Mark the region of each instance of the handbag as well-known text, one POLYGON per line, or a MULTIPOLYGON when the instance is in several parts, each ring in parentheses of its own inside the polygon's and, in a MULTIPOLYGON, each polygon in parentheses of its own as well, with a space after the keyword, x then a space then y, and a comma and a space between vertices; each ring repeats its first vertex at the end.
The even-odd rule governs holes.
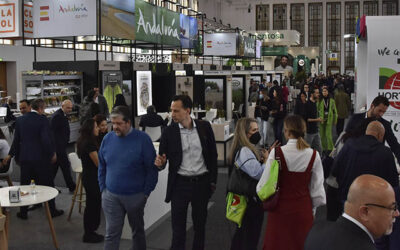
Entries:
POLYGON ((232 193, 233 192, 228 192, 226 199, 227 204, 226 207, 226 218, 231 221, 237 224, 238 224, 239 229, 241 227, 243 218, 247 208, 247 200, 245 196, 232 193))
MULTIPOLYGON (((227 187, 227 192, 231 192, 240 195, 244 195, 250 197, 252 197, 256 196, 256 192, 257 180, 256 180, 252 178, 246 173, 240 169, 240 168, 235 159, 235 162, 232 167, 232 171, 229 177, 227 187)), ((240 149, 239 151, 239 156, 240 154, 240 149)))
MULTIPOLYGON (((269 173, 265 174, 269 174, 268 178, 264 177, 264 172, 263 174, 264 180, 267 179, 264 185, 261 184, 260 189, 257 193, 259 197, 263 202, 263 209, 266 211, 271 211, 275 210, 278 204, 280 193, 280 186, 281 162, 280 158, 283 157, 283 154, 280 147, 275 148, 275 159, 271 166, 269 173)), ((260 181, 262 184, 261 178, 260 181)))

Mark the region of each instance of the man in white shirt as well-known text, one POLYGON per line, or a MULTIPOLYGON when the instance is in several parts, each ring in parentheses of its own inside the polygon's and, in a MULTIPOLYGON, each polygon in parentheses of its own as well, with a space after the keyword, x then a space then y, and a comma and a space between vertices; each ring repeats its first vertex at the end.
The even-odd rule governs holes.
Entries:
POLYGON ((394 190, 388 182, 381 178, 373 175, 362 175, 355 179, 350 188, 345 205, 344 214, 335 223, 329 222, 316 223, 311 230, 307 238, 304 250, 315 250, 319 249, 330 250, 338 249, 345 250, 375 250, 376 248, 374 244, 375 240, 382 236, 391 234, 395 217, 399 216, 394 190))

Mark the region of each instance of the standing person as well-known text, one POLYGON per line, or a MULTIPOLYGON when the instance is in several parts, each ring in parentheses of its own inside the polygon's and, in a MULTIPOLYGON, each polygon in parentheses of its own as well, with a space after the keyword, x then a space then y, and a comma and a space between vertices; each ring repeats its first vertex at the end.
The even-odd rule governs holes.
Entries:
POLYGON ((102 141, 104 137, 108 132, 107 118, 103 115, 101 114, 99 114, 95 116, 94 119, 96 122, 98 129, 99 127, 99 132, 97 137, 98 141, 98 145, 100 146, 102 141))
POLYGON ((19 102, 19 109, 21 114, 23 115, 29 112, 31 112, 31 108, 30 103, 27 99, 24 99, 19 102))
POLYGON ((270 99, 274 99, 274 90, 279 89, 279 84, 277 80, 273 80, 273 84, 269 90, 269 94, 268 94, 270 98, 270 99))
MULTIPOLYGON (((36 99, 31 103, 32 111, 18 118, 16 122, 16 128, 14 136, 13 143, 15 146, 15 156, 17 161, 21 167, 21 185, 29 185, 33 176, 35 179, 36 184, 54 187, 53 176, 53 172, 50 165, 55 163, 57 159, 51 137, 51 131, 48 119, 44 116, 45 102, 41 99, 36 99)), ((55 200, 53 199, 48 202, 50 208, 51 216, 56 217, 61 215, 65 212, 62 210, 57 210, 55 204, 55 200)), ((17 215, 18 218, 26 220, 28 218, 27 207, 21 207, 17 215)))
POLYGON ((317 106, 319 98, 319 89, 314 89, 313 93, 310 95, 310 99, 307 103, 306 110, 307 131, 306 136, 305 138, 307 142, 311 147, 312 148, 318 151, 321 156, 322 152, 322 146, 318 123, 322 122, 321 114, 319 112, 317 106))
POLYGON ((336 126, 337 136, 339 136, 342 132, 344 128, 344 123, 346 118, 348 117, 351 106, 350 96, 346 93, 342 84, 338 84, 340 85, 337 88, 338 90, 335 95, 334 98, 337 109, 338 115, 337 125, 336 126))
POLYGON ((305 92, 301 92, 300 94, 300 98, 296 101, 294 112, 295 115, 300 115, 307 123, 307 97, 305 92))
POLYGON ((271 101, 269 98, 267 89, 263 89, 260 93, 259 98, 256 103, 255 111, 254 114, 254 118, 255 116, 259 125, 260 126, 258 126, 261 131, 261 134, 262 138, 260 141, 261 145, 263 146, 268 143, 267 142, 267 123, 269 116, 269 111, 271 107, 271 101))
POLYGON ((53 181, 57 174, 59 166, 61 168, 64 179, 67 186, 70 192, 74 192, 76 185, 72 178, 71 173, 71 166, 67 154, 67 148, 69 140, 70 135, 70 131, 69 122, 67 116, 72 110, 73 105, 70 100, 64 100, 62 104, 61 108, 56 111, 52 116, 50 120, 50 124, 53 135, 53 138, 55 142, 57 158, 57 162, 54 166, 54 170, 53 181))
POLYGON ((94 93, 93 100, 93 101, 99 105, 99 112, 107 117, 109 116, 109 113, 108 106, 106 98, 102 95, 100 93, 99 88, 93 88, 94 93))
POLYGON ((97 138, 99 134, 99 128, 93 119, 87 119, 80 128, 80 136, 77 141, 77 153, 82 162, 82 182, 86 192, 86 203, 83 220, 84 220, 84 229, 83 242, 88 243, 96 243, 104 241, 104 236, 97 233, 96 232, 100 224, 101 216, 101 195, 98 180, 98 167, 99 163, 98 158, 98 147, 99 149, 97 138))
POLYGON ((117 106, 126 106, 126 107, 128 106, 126 102, 125 97, 121 94, 117 94, 116 97, 114 105, 113 109, 114 108, 117 106))
POLYGON ((275 88, 273 93, 273 97, 274 97, 272 101, 271 114, 273 118, 274 116, 273 128, 275 136, 275 140, 279 142, 280 144, 282 141, 282 131, 284 119, 287 113, 286 107, 286 103, 283 102, 281 91, 279 88, 275 88))
MULTIPOLYGON (((311 91, 309 86, 311 86, 307 83, 305 83, 302 88, 301 92, 304 92, 306 94, 306 98, 307 102, 309 100, 311 95, 314 92, 312 91, 311 91)), ((299 94, 298 97, 299 99, 299 94)))
POLYGON ((283 81, 282 86, 282 96, 283 100, 287 105, 288 103, 289 90, 286 84, 286 81, 283 81))
POLYGON ((191 203, 194 232, 193 250, 201 250, 205 249, 205 228, 207 217, 207 208, 208 202, 216 187, 217 175, 217 153, 215 140, 213 131, 209 122, 198 120, 193 120, 190 116, 192 105, 192 101, 189 96, 182 95, 178 95, 173 97, 171 105, 172 118, 174 123, 166 128, 163 132, 160 143, 159 154, 155 161, 155 165, 160 168, 165 168, 166 160, 169 159, 169 167, 168 182, 165 202, 171 202, 171 209, 172 229, 173 233, 171 250, 181 250, 185 249, 186 235, 186 222, 188 205, 191 203))
MULTIPOLYGON (((243 172, 256 181, 258 181, 263 173, 265 162, 267 161, 269 152, 264 149, 261 155, 256 146, 261 138, 256 120, 249 118, 242 118, 236 123, 235 134, 228 160, 231 166, 235 167, 235 163, 243 172)), ((256 198, 256 190, 254 190, 254 197, 247 197, 247 207, 243 218, 241 228, 237 227, 231 243, 231 250, 256 250, 261 232, 264 215, 261 202, 256 198)))
POLYGON ((383 118, 383 116, 388 108, 389 104, 389 100, 383 96, 376 96, 370 105, 370 109, 366 112, 355 114, 351 117, 346 127, 346 132, 350 131, 353 129, 358 127, 365 119, 370 118, 374 118, 378 120, 378 121, 382 123, 385 129, 385 135, 384 140, 389 146, 391 150, 396 157, 399 162, 400 160, 400 145, 398 141, 393 132, 392 127, 390 122, 383 118))
POLYGON ((338 116, 334 99, 330 97, 329 92, 327 87, 322 88, 322 99, 318 104, 318 108, 320 116, 322 120, 320 124, 320 132, 323 152, 328 153, 333 150, 332 125, 336 125, 338 116))
POLYGON ((376 250, 374 240, 391 233, 393 229, 393 223, 399 215, 398 207, 393 189, 389 183, 382 178, 372 175, 361 175, 354 180, 350 187, 343 214, 335 223, 322 221, 315 224, 307 237, 304 250, 339 250, 376 250))
POLYGON ((325 204, 326 197, 323 185, 324 179, 323 174, 323 170, 320 157, 318 153, 310 148, 303 138, 306 130, 306 126, 304 121, 300 116, 292 115, 286 118, 284 124, 284 133, 289 142, 284 146, 273 149, 269 155, 264 172, 263 173, 261 179, 266 179, 269 174, 271 165, 275 158, 275 154, 280 157, 281 170, 280 173, 280 192, 278 204, 276 209, 267 213, 267 221, 266 234, 264 240, 263 250, 276 250, 303 249, 304 243, 307 235, 313 224, 313 209, 325 204))
POLYGON ((132 231, 132 249, 145 250, 146 246, 143 215, 144 217, 144 208, 148 197, 155 187, 158 179, 158 171, 154 164, 154 160, 156 156, 153 144, 149 136, 145 133, 132 128, 129 107, 119 106, 114 108, 110 115, 113 126, 113 131, 107 134, 104 138, 99 151, 99 164, 98 175, 100 191, 102 194, 102 205, 105 216, 106 224, 106 231, 104 249, 109 250, 119 249, 119 244, 125 217, 127 214, 132 231))

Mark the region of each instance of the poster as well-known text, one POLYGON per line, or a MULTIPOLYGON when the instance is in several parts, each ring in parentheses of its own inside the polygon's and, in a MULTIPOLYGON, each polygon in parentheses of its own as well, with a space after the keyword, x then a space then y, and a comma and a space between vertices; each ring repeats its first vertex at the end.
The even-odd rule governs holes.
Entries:
POLYGON ((35 0, 33 5, 34 35, 35 38, 39 38, 43 37, 47 38, 54 37, 75 36, 96 35, 96 1, 88 0, 35 0))
POLYGON ((137 90, 136 88, 137 96, 137 114, 138 116, 143 115, 147 113, 147 110, 146 110, 148 106, 152 105, 152 78, 151 71, 137 71, 136 74, 136 84, 137 90))
POLYGON ((193 101, 193 77, 176 77, 176 95, 186 95, 190 97, 193 101))
POLYGON ((16 37, 20 36, 21 32, 20 31, 20 5, 21 1, 19 0, 0 0, 0 38, 15 37, 16 37))
POLYGON ((245 57, 249 57, 254 58, 256 55, 256 47, 255 49, 256 44, 256 40, 254 38, 248 37, 244 37, 244 55, 245 57))
POLYGON ((215 33, 211 34, 205 33, 204 36, 204 46, 203 44, 204 51, 204 55, 223 56, 235 56, 237 52, 236 45, 237 47, 237 37, 236 33, 215 33))
POLYGON ((185 49, 190 48, 194 48, 198 38, 198 27, 197 20, 198 19, 181 14, 180 15, 180 39, 181 47, 185 49))
POLYGON ((205 101, 206 109, 209 108, 223 109, 224 108, 223 103, 223 79, 205 79, 205 101))
POLYGON ((262 42, 260 40, 256 40, 256 58, 261 58, 261 52, 262 42))
POLYGON ((243 104, 244 94, 243 77, 232 77, 231 86, 232 84, 232 101, 234 104, 234 110, 237 111, 241 112, 241 110, 239 110, 241 104, 243 104))
POLYGON ((102 35, 107 36, 118 38, 122 38, 131 40, 135 40, 135 0, 101 0, 101 31, 102 35))
POLYGON ((363 65, 367 68, 367 108, 368 110, 373 99, 378 95, 382 95, 388 98, 390 104, 383 118, 387 120, 391 123, 393 131, 398 140, 400 140, 400 66, 399 62, 400 48, 400 33, 394 31, 400 21, 400 16, 382 16, 376 17, 368 16, 366 19, 367 30, 368 34, 367 47, 367 63, 363 65), (385 30, 381 28, 385 26, 385 30))

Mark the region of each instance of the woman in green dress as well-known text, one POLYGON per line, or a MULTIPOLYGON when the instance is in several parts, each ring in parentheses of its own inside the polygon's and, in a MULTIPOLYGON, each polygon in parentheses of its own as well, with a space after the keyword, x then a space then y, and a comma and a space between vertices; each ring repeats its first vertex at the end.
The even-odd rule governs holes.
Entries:
POLYGON ((324 153, 328 153, 333 150, 334 145, 332 137, 332 125, 336 125, 338 116, 336 107, 334 99, 330 97, 329 92, 327 87, 323 87, 322 92, 322 97, 318 105, 318 109, 319 115, 323 120, 320 124, 320 134, 321 138, 322 146, 324 153))

